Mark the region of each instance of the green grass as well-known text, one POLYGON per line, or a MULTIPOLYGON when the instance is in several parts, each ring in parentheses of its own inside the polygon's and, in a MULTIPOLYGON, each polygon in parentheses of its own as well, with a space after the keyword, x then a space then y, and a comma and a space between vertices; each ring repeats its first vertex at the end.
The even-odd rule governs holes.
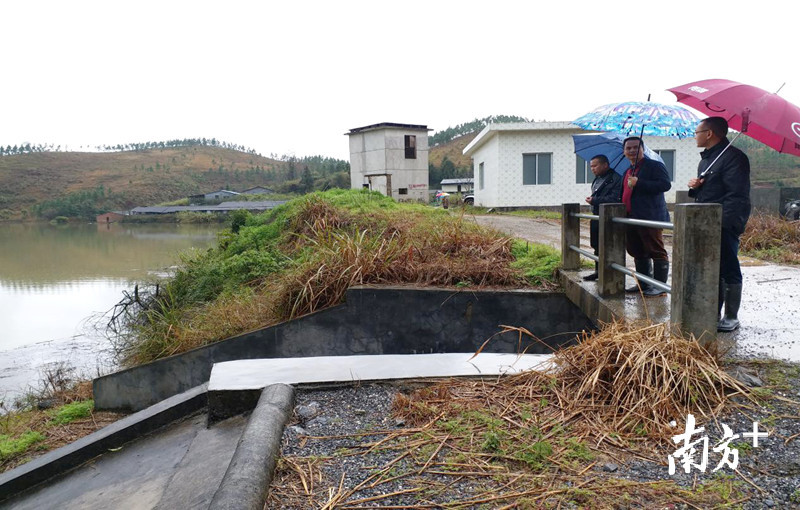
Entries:
POLYGON ((36 444, 45 440, 45 436, 40 431, 28 431, 16 438, 12 438, 7 435, 0 435, 0 460, 4 461, 11 458, 20 456, 27 452, 32 447, 36 444))
POLYGON ((51 421, 53 425, 64 425, 72 422, 76 420, 90 416, 94 405, 93 400, 87 400, 64 405, 54 410, 52 414, 53 417, 51 421))
POLYGON ((556 284, 557 280, 557 271, 561 264, 561 256, 559 251, 546 245, 534 244, 519 240, 515 240, 512 246, 512 253, 516 260, 510 265, 514 268, 522 270, 524 275, 534 284, 556 284))

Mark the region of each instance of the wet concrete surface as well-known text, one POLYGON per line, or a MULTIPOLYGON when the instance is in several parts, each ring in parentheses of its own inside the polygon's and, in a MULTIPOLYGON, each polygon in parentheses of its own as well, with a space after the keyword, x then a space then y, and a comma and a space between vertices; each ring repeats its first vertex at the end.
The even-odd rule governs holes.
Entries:
POLYGON ((739 319, 742 327, 731 333, 720 333, 719 338, 726 345, 733 346, 735 355, 745 357, 768 357, 800 361, 800 268, 768 264, 756 266, 742 266, 743 278, 743 293, 739 319))
MULTIPOLYGON (((744 358, 767 357, 796 361, 800 361, 800 268, 772 264, 740 255, 743 277, 743 294, 739 317, 742 326, 733 333, 719 333, 718 338, 723 349, 728 349, 731 356, 744 358)), ((560 250, 561 236, 561 220, 550 220, 504 215, 474 216, 475 222, 523 239, 548 245, 560 250)), ((669 312, 669 297, 642 299, 639 295, 628 294, 621 305, 625 316, 634 320, 650 318, 656 321, 668 320, 669 312)), ((588 227, 581 229, 581 247, 589 251, 588 227)), ((665 232, 665 244, 671 253, 671 235, 665 232)), ((633 269, 633 260, 628 256, 627 266, 633 269)), ((595 283, 581 283, 588 288, 595 283)), ((626 285, 630 285, 632 281, 629 277, 626 285)), ((592 272, 587 270, 583 274, 592 272)))
POLYGON ((127 444, 117 451, 110 451, 70 472, 0 504, 0 508, 20 510, 61 509, 97 510, 115 508, 130 510, 160 508, 166 509, 207 507, 224 475, 246 422, 245 418, 238 417, 221 422, 210 429, 205 429, 206 419, 204 415, 197 415, 165 428, 157 433, 127 444))

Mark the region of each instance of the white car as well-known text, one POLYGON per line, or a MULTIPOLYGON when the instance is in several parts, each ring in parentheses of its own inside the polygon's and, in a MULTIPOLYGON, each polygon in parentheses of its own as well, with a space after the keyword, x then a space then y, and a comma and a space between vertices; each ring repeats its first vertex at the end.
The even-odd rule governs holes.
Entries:
POLYGON ((800 200, 795 200, 786 204, 784 216, 790 220, 796 220, 800 219, 800 200))
POLYGON ((465 205, 474 205, 474 194, 469 194, 464 196, 463 201, 465 205))

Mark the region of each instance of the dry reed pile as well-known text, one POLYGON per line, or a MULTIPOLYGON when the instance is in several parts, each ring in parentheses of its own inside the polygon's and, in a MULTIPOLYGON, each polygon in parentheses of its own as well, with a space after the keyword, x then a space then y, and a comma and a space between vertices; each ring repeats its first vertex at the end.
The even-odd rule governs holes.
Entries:
MULTIPOLYGON (((565 502, 602 508, 670 501, 703 507, 721 502, 716 491, 688 492, 670 481, 639 482, 584 475, 599 461, 634 456, 658 462, 666 460, 666 446, 674 446, 669 438, 682 428, 688 413, 713 418, 736 396, 752 398, 744 388, 721 368, 714 357, 692 340, 671 336, 665 324, 629 325, 614 323, 595 333, 585 335, 577 345, 556 351, 549 368, 491 380, 448 380, 396 397, 393 406, 395 414, 403 419, 408 428, 370 433, 381 437, 350 449, 344 456, 368 456, 389 453, 391 461, 373 465, 360 483, 346 488, 342 480, 324 480, 320 459, 283 458, 280 488, 273 491, 273 497, 280 495, 280 508, 295 508, 286 504, 294 494, 299 508, 479 508, 531 508, 554 507, 565 502)), ((533 336, 522 328, 505 327, 523 336, 533 336)))
POLYGON ((295 250, 310 249, 310 257, 282 280, 275 290, 276 308, 284 319, 295 318, 342 302, 346 291, 351 286, 369 284, 404 284, 430 286, 451 286, 464 283, 477 287, 494 286, 528 286, 520 271, 512 269, 511 238, 483 228, 459 218, 441 217, 434 222, 422 215, 373 214, 356 217, 321 200, 308 200, 292 224, 292 245, 295 250))
POLYGON ((774 215, 754 214, 749 220, 745 231, 741 237, 741 247, 742 251, 753 256, 781 263, 800 264, 800 221, 787 221, 774 215))

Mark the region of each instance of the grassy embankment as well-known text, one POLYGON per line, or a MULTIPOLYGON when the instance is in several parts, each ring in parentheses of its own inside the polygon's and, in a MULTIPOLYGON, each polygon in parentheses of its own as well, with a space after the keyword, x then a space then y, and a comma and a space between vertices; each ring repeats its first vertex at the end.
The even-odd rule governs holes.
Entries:
POLYGON ((6 471, 24 463, 48 451, 64 446, 121 418, 123 414, 106 412, 94 412, 93 407, 91 381, 76 381, 62 368, 55 368, 45 373, 45 381, 39 391, 30 393, 16 402, 13 406, 5 402, 0 402, 0 472, 6 471))
POLYGON ((132 298, 117 319, 118 329, 127 331, 116 339, 122 363, 133 365, 158 359, 243 332, 294 318, 340 303, 350 286, 365 284, 405 284, 452 287, 554 287, 554 273, 560 262, 560 254, 548 247, 527 244, 464 220, 456 210, 446 211, 425 206, 397 203, 379 194, 352 190, 335 190, 303 196, 261 216, 241 212, 233 216, 232 228, 222 233, 216 249, 186 254, 173 277, 160 284, 158 296, 132 298))

